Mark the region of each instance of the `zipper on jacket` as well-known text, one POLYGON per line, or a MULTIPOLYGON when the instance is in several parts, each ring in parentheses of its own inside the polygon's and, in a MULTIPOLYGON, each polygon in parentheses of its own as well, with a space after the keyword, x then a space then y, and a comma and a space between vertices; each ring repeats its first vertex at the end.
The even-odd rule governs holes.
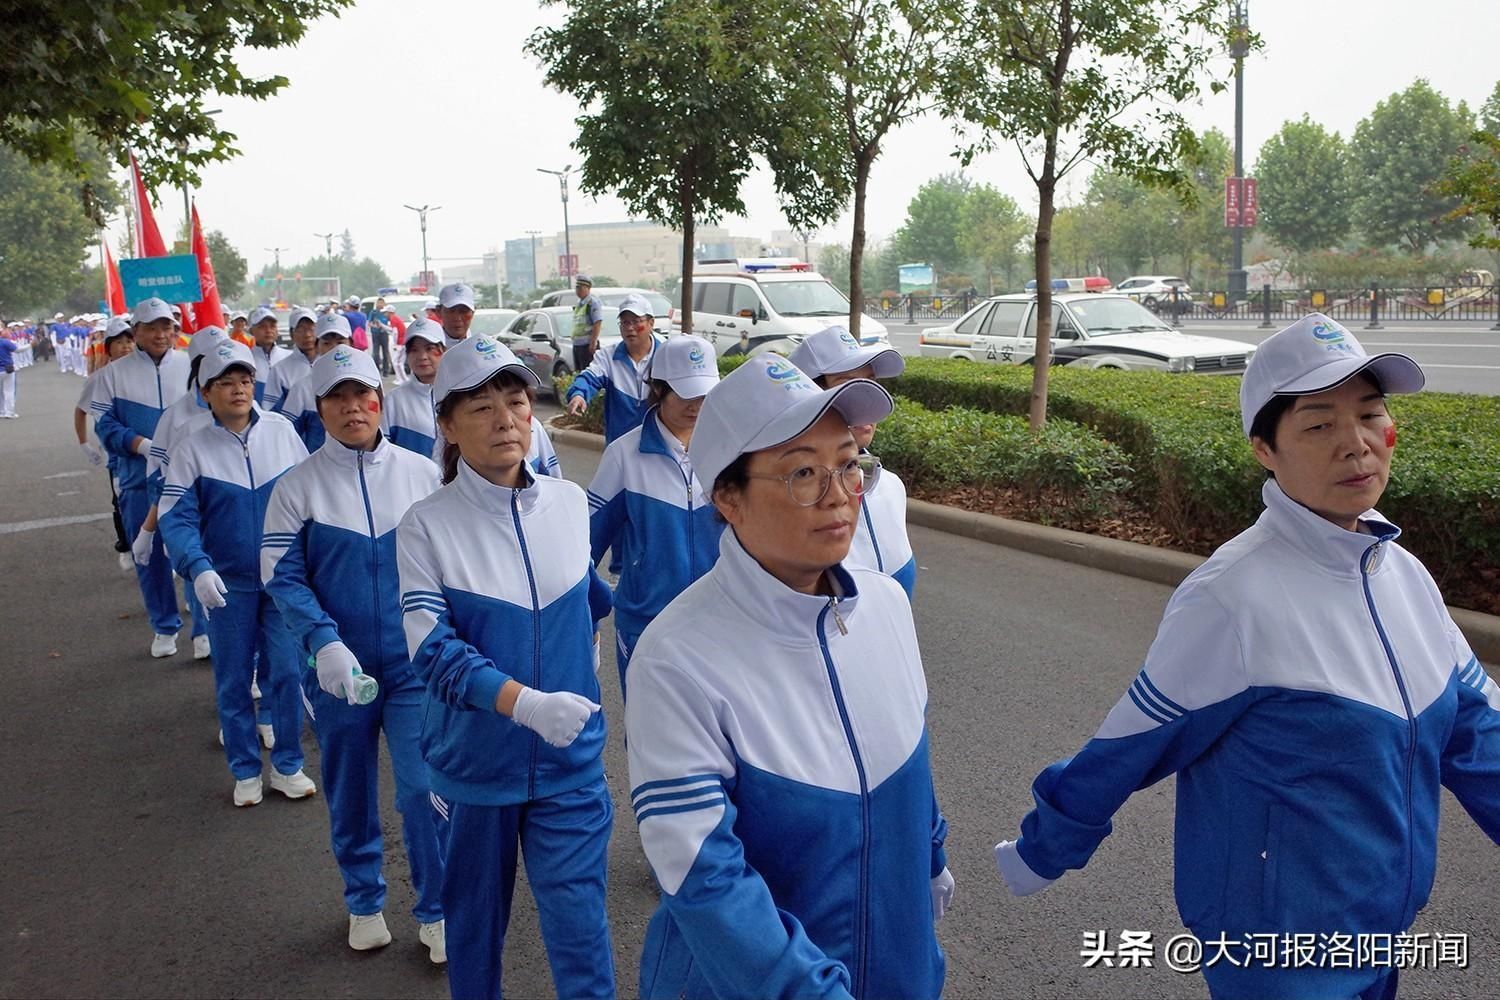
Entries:
POLYGON ((1393 649, 1378 615, 1370 585, 1369 576, 1379 561, 1382 542, 1378 542, 1367 550, 1360 564, 1362 584, 1367 607, 1393 674, 1407 716, 1409 744, 1407 749, 1405 773, 1405 798, 1407 827, 1408 879, 1400 917, 1404 923, 1411 898, 1412 885, 1414 878, 1414 838, 1413 789, 1414 761, 1417 739, 1417 724, 1406 687, 1393 649))
POLYGON ((831 596, 817 623, 819 645, 846 739, 859 781, 861 837, 856 909, 857 930, 851 994, 857 997, 863 995, 867 972, 869 933, 869 880, 871 825, 868 782, 865 770, 828 645, 826 631, 826 618, 831 613, 841 635, 847 635, 847 628, 837 611, 838 597, 831 596))
MULTIPOLYGON (((533 687, 541 692, 541 635, 539 599, 532 566, 519 513, 520 488, 512 491, 511 507, 516 534, 529 585, 533 612, 533 687)), ((528 800, 535 798, 535 780, 538 737, 533 731, 529 743, 528 800)))
POLYGON ((861 509, 866 529, 869 535, 875 555, 878 571, 884 573, 883 560, 869 510, 868 497, 863 497, 861 504, 861 509))
POLYGON ((380 610, 379 585, 379 546, 373 521, 373 515, 363 461, 365 452, 360 451, 356 453, 358 475, 370 537, 372 564, 372 579, 376 584, 372 591, 374 634, 379 649, 383 634, 380 610))

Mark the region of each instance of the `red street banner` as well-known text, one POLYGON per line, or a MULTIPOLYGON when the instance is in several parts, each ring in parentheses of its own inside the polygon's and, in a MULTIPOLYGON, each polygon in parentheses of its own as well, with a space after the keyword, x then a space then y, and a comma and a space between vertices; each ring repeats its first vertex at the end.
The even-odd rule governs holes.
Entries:
POLYGON ((1257 189, 1257 182, 1255 178, 1243 178, 1243 200, 1241 225, 1245 228, 1253 228, 1256 224, 1258 212, 1257 189))
POLYGON ((105 265, 105 280, 106 292, 105 299, 111 315, 118 316, 127 312, 124 291, 119 272, 108 246, 104 245, 105 265))
POLYGON ((130 153, 133 202, 134 203, 133 226, 133 239, 135 254, 139 257, 158 257, 167 255, 167 250, 156 223, 151 207, 149 196, 145 188, 134 153, 130 153))
POLYGON ((559 255, 559 275, 565 277, 572 277, 578 273, 578 255, 559 255))
POLYGON ((1225 227, 1230 228, 1237 228, 1242 226, 1242 179, 1238 177, 1226 177, 1225 182, 1225 227))
POLYGON ((224 322, 223 312, 209 251, 194 202, 191 209, 192 227, 192 250, 197 260, 201 289, 201 300, 194 309, 196 322, 200 329, 206 326, 221 326, 224 322))

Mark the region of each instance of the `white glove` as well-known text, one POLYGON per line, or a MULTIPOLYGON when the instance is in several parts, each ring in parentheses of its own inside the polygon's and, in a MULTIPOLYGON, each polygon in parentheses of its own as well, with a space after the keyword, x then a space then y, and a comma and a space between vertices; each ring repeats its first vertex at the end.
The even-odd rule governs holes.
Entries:
POLYGON ((135 454, 142 457, 147 457, 153 443, 150 438, 141 437, 133 449, 135 454))
POLYGON ((340 641, 333 641, 318 650, 315 657, 318 682, 321 689, 333 696, 342 698, 351 706, 357 705, 354 687, 354 676, 361 666, 352 651, 340 641))
POLYGON ((131 551, 134 562, 139 566, 146 566, 150 564, 156 532, 141 528, 131 546, 131 551))
POLYGON ((949 869, 945 867, 937 876, 930 881, 930 887, 934 922, 941 921, 952 906, 955 892, 955 881, 949 869))
POLYGON ((1033 894, 1044 889, 1055 881, 1041 876, 1034 872, 1019 854, 1014 841, 1002 841, 994 849, 998 870, 1013 896, 1021 897, 1033 894))
POLYGON ((576 693, 568 691, 542 692, 524 686, 514 704, 512 715, 514 721, 536 732, 550 745, 557 748, 565 748, 575 740, 594 713, 600 710, 601 706, 576 693))
POLYGON ((81 442, 80 447, 88 464, 95 467, 102 465, 105 461, 105 457, 101 449, 90 442, 81 442))
POLYGON ((228 589, 219 575, 214 570, 206 570, 197 575, 193 581, 194 592, 208 617, 210 610, 226 607, 228 589))

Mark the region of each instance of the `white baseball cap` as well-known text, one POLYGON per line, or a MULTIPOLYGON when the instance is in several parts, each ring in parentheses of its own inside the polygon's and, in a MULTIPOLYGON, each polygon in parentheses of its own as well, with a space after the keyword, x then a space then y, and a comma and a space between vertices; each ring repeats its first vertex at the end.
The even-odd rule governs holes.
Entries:
POLYGON ((258 306, 250 313, 248 321, 250 326, 254 327, 258 325, 266 319, 275 319, 275 314, 270 308, 263 306, 258 306))
POLYGON ((171 320, 173 318, 170 306, 162 299, 155 297, 149 297, 137 303, 133 311, 133 324, 138 325, 148 323, 163 319, 171 320))
POLYGON ((350 295, 345 301, 345 306, 350 307, 358 307, 361 301, 358 295, 350 295))
POLYGON ((688 335, 681 335, 670 338, 655 349, 650 366, 649 377, 666 381, 674 393, 685 399, 696 399, 704 396, 720 382, 714 349, 704 338, 688 335))
POLYGON ((304 320, 313 321, 316 325, 317 316, 313 311, 305 307, 298 306, 291 311, 288 322, 290 330, 294 331, 300 322, 304 320))
POLYGON ((350 340, 352 334, 350 324, 344 315, 335 311, 330 311, 318 317, 316 327, 316 335, 318 339, 328 336, 340 336, 350 340))
POLYGON ((209 382, 223 374, 230 368, 236 366, 244 367, 253 377, 256 370, 255 363, 249 348, 238 341, 227 338, 203 353, 199 371, 198 380, 200 386, 206 386, 209 382))
POLYGON ((855 370, 872 364, 875 378, 895 377, 904 371, 904 358, 893 348, 882 346, 863 346, 842 324, 824 328, 809 336, 790 353, 789 360, 812 378, 855 370))
POLYGON ((315 396, 321 399, 342 382, 351 380, 372 388, 380 389, 382 385, 381 375, 372 358, 365 352, 347 345, 340 345, 316 359, 309 374, 315 396))
POLYGON ((424 301, 423 306, 424 310, 434 310, 440 307, 440 301, 436 298, 429 298, 424 301))
POLYGON ((643 296, 637 293, 631 293, 626 295, 617 308, 617 312, 622 315, 628 312, 638 316, 649 316, 654 318, 654 311, 648 300, 643 296))
POLYGON ((218 326, 208 326, 194 333, 189 340, 187 351, 190 361, 203 356, 217 345, 230 339, 227 332, 218 326))
POLYGON ((1243 376, 1240 391, 1242 426, 1247 439, 1257 414, 1277 395, 1308 395, 1337 387, 1367 369, 1383 393, 1393 394, 1417 392, 1425 385, 1425 375, 1413 359, 1397 352, 1371 356, 1347 329, 1322 313, 1312 313, 1272 335, 1257 348, 1243 376))
POLYGON ((773 353, 753 357, 721 380, 708 394, 702 406, 689 448, 689 456, 696 475, 710 490, 722 471, 743 454, 763 450, 793 439, 817 422, 832 407, 851 425, 876 423, 891 414, 895 403, 887 391, 873 380, 856 379, 824 391, 787 359, 773 353))
POLYGON ((509 371, 534 388, 540 387, 538 377, 518 359, 512 351, 492 335, 470 336, 446 351, 433 384, 433 404, 435 409, 451 393, 477 388, 503 372, 509 371))
POLYGON ((438 298, 442 307, 447 308, 466 306, 471 310, 475 308, 475 296, 473 288, 467 284, 460 282, 444 285, 440 290, 438 298))
POLYGON ((247 314, 245 310, 241 309, 235 309, 230 314, 230 321, 239 320, 247 320, 247 314))
POLYGON ((435 345, 446 346, 447 341, 445 333, 440 325, 422 316, 408 324, 406 334, 406 343, 410 344, 413 339, 420 339, 435 345))

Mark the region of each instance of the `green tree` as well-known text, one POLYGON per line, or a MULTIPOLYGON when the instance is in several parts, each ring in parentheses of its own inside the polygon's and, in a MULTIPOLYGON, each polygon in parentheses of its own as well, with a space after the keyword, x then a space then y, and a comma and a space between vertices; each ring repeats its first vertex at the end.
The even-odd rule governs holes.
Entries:
MULTIPOLYGON (((1181 164, 1198 140, 1178 109, 1200 92, 1200 80, 1228 31, 1217 4, 1188 0, 964 0, 947 29, 965 34, 965 44, 943 73, 943 114, 970 126, 970 137, 959 150, 962 162, 1003 142, 1016 144, 1037 190, 1039 204, 1034 249, 1039 319, 1030 411, 1031 427, 1039 431, 1046 420, 1048 367, 1051 359, 1051 239, 1058 181, 1082 161, 1094 160, 1115 171, 1187 194, 1192 182, 1181 164)), ((1236 42, 1247 47, 1254 39, 1240 27, 1236 42)), ((1210 78, 1211 90, 1222 90, 1221 81, 1210 78)))
POLYGON ((1337 132, 1330 133, 1304 115, 1300 121, 1285 121, 1279 131, 1262 145, 1254 171, 1258 182, 1259 224, 1279 246, 1299 256, 1341 244, 1351 231, 1353 194, 1347 148, 1337 132))
POLYGON ((1479 114, 1479 129, 1494 135, 1500 135, 1500 81, 1497 81, 1495 87, 1482 105, 1479 114))
POLYGON ((1369 116, 1357 125, 1350 147, 1350 159, 1359 190, 1354 202, 1354 220, 1366 239, 1374 245, 1396 245, 1417 255, 1431 244, 1464 236, 1465 222, 1450 216, 1457 203, 1434 190, 1450 158, 1456 154, 1472 129, 1472 116, 1462 103, 1456 108, 1420 78, 1405 90, 1379 102, 1369 116))
POLYGON ((49 305, 75 287, 90 246, 100 237, 94 221, 85 212, 76 179, 53 164, 36 164, 13 148, 0 144, 0 315, 13 316, 26 309, 49 305))
POLYGON ((845 197, 839 178, 817 168, 828 157, 826 130, 814 126, 814 109, 796 85, 803 37, 790 29, 778 5, 737 3, 733 0, 545 0, 568 9, 562 25, 539 29, 526 41, 526 51, 542 60, 547 84, 577 99, 586 112, 577 119, 578 134, 572 146, 583 155, 581 187, 585 192, 616 194, 633 214, 682 231, 681 327, 692 330, 691 288, 697 222, 717 222, 725 213, 745 214, 739 190, 757 155, 769 162, 784 215, 794 228, 813 228, 835 216, 845 197))
POLYGON ((906 220, 893 238, 899 253, 905 258, 904 263, 929 263, 940 273, 954 271, 963 265, 965 256, 959 247, 959 238, 963 226, 965 207, 973 185, 961 174, 948 172, 923 184, 908 204, 906 220))
POLYGON ((338 254, 331 259, 321 255, 299 263, 283 265, 279 274, 274 264, 264 265, 258 273, 255 287, 249 290, 256 302, 275 298, 279 290, 282 301, 306 305, 340 296, 346 298, 351 295, 374 295, 379 288, 393 285, 389 275, 379 263, 368 257, 351 261, 338 254), (337 285, 332 281, 322 279, 337 278, 337 285))
POLYGON ((1480 225, 1470 236, 1469 244, 1477 248, 1500 250, 1500 135, 1480 129, 1471 135, 1472 147, 1461 148, 1460 155, 1451 159, 1436 189, 1440 194, 1456 199, 1458 205, 1449 212, 1448 220, 1462 222, 1475 219, 1480 225))
POLYGON ((0 84, 0 138, 35 161, 55 163, 67 172, 82 174, 86 163, 74 138, 89 135, 123 165, 127 148, 136 151, 149 183, 196 181, 199 167, 235 156, 237 136, 219 127, 206 104, 228 97, 270 98, 289 83, 285 76, 247 77, 241 70, 241 48, 270 49, 296 44, 314 18, 341 11, 352 0, 223 0, 188 5, 177 0, 119 0, 103 4, 49 2, 45 0, 6 0, 0 7, 0 20, 12 27, 0 84))
POLYGON ((1157 191, 1175 203, 1167 210, 1173 220, 1174 245, 1180 260, 1179 274, 1190 281, 1196 281, 1198 263, 1223 265, 1228 260, 1231 250, 1231 232, 1224 225, 1224 180, 1233 173, 1233 154, 1229 139, 1217 129, 1212 129, 1199 136, 1182 158, 1180 165, 1193 187, 1193 194, 1185 199, 1164 191, 1157 191))
POLYGON ((1014 200, 989 184, 973 187, 963 205, 961 224, 957 242, 960 252, 984 273, 987 284, 987 294, 995 294, 997 274, 1003 274, 1005 288, 1014 287, 1014 270, 1022 256, 1021 244, 1029 227, 1028 221, 1014 200))
POLYGON ((242 294, 248 274, 248 262, 221 230, 213 230, 204 235, 214 270, 214 276, 222 299, 226 301, 236 299, 242 294))

